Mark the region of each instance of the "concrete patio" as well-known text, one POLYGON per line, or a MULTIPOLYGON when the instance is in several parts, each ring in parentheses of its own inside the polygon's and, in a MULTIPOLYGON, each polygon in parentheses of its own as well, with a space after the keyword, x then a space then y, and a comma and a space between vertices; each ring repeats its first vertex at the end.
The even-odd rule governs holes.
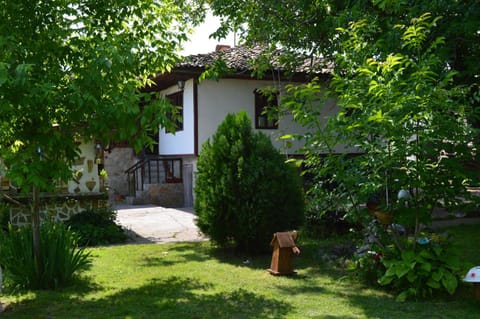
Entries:
POLYGON ((158 206, 148 205, 141 206, 135 205, 122 205, 115 206, 117 210, 117 223, 127 229, 133 242, 140 243, 159 243, 182 242, 195 242, 207 240, 207 237, 201 234, 195 223, 196 216, 192 208, 167 208, 158 206))

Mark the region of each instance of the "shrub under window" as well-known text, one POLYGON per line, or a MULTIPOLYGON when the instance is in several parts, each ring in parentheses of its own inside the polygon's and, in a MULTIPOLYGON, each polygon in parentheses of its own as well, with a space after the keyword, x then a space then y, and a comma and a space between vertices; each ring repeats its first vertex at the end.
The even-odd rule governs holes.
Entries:
POLYGON ((245 111, 235 115, 228 115, 211 139, 204 144, 198 160, 198 172, 195 188, 196 196, 195 209, 198 215, 198 225, 201 230, 220 246, 227 246, 231 244, 242 251, 251 252, 269 250, 269 244, 274 232, 294 229, 302 225, 304 214, 303 192, 300 178, 297 171, 285 162, 285 158, 273 146, 269 138, 263 133, 253 132, 251 122, 245 111))

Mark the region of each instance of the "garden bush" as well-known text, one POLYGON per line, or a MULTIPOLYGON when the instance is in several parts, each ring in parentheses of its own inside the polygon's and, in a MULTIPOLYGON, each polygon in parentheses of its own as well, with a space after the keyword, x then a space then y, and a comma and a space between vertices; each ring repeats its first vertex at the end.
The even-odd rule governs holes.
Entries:
POLYGON ((116 211, 110 208, 107 207, 103 208, 86 210, 74 215, 67 221, 64 223, 73 231, 80 236, 79 244, 83 246, 93 246, 111 244, 122 243, 126 241, 127 236, 121 227, 115 223, 116 215, 116 211))
POLYGON ((347 214, 343 211, 327 211, 319 212, 310 210, 306 212, 306 221, 304 229, 309 236, 313 238, 323 239, 334 236, 342 236, 348 234, 353 230, 359 227, 357 224, 350 222, 347 218, 347 214))
POLYGON ((394 249, 383 256, 382 263, 386 269, 385 274, 378 280, 379 284, 392 288, 401 293, 397 296, 397 300, 404 301, 407 299, 420 299, 429 297, 436 292, 445 292, 452 294, 457 290, 461 267, 461 263, 457 252, 452 248, 450 243, 442 237, 436 234, 430 234, 420 238, 415 246, 411 240, 406 242, 403 250, 394 249))
POLYGON ((357 251, 355 268, 358 275, 368 283, 382 286, 397 294, 397 301, 403 301, 410 299, 424 299, 436 294, 452 294, 456 291, 462 272, 466 267, 461 261, 458 253, 451 243, 448 233, 440 234, 422 232, 420 237, 415 241, 414 237, 405 235, 393 237, 393 233, 398 231, 398 227, 395 231, 391 226, 387 231, 380 225, 372 223, 366 229, 364 242, 357 251))
POLYGON ((302 225, 304 217, 304 201, 301 180, 298 173, 273 146, 269 138, 263 133, 253 132, 251 122, 246 112, 241 112, 236 115, 229 114, 214 135, 203 146, 197 163, 198 172, 195 188, 196 197, 195 208, 198 215, 198 225, 201 230, 220 246, 232 245, 241 251, 250 252, 257 252, 269 249, 270 241, 274 232, 294 229, 302 225))
POLYGON ((0 234, 0 260, 6 279, 14 286, 18 288, 35 289, 53 289, 66 286, 72 282, 76 274, 88 267, 90 263, 90 254, 82 249, 78 249, 78 237, 63 224, 43 223, 40 228, 41 248, 40 253, 43 266, 43 272, 39 270, 34 255, 33 246, 32 231, 30 227, 15 228, 10 225, 8 231, 0 234))

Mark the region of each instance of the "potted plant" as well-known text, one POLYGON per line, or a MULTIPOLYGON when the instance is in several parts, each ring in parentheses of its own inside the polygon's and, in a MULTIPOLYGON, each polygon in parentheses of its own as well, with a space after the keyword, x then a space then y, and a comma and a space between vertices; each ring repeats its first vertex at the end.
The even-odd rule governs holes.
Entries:
POLYGON ((380 223, 384 225, 388 225, 392 223, 394 218, 394 216, 388 209, 388 205, 386 206, 382 205, 381 202, 380 196, 374 193, 369 196, 369 197, 366 204, 368 210, 370 214, 376 218, 380 223))

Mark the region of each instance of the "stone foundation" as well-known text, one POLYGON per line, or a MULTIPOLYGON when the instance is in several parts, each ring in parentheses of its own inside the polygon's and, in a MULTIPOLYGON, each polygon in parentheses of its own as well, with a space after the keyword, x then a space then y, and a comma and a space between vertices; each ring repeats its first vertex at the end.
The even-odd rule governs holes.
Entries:
POLYGON ((163 184, 152 184, 146 185, 145 190, 143 193, 144 199, 147 202, 160 206, 165 207, 171 207, 173 208, 184 207, 184 188, 183 183, 167 183, 163 184))
MULTIPOLYGON (((102 208, 108 206, 108 199, 106 195, 102 193, 98 193, 96 194, 81 194, 75 195, 71 194, 59 195, 46 195, 41 197, 40 214, 41 220, 51 220, 57 222, 61 222, 69 219, 71 216, 87 209, 91 209, 102 208)), ((24 198, 14 198, 22 204, 18 205, 11 205, 10 212, 10 221, 13 225, 20 226, 29 225, 31 220, 31 202, 28 198, 22 197, 24 198)))

